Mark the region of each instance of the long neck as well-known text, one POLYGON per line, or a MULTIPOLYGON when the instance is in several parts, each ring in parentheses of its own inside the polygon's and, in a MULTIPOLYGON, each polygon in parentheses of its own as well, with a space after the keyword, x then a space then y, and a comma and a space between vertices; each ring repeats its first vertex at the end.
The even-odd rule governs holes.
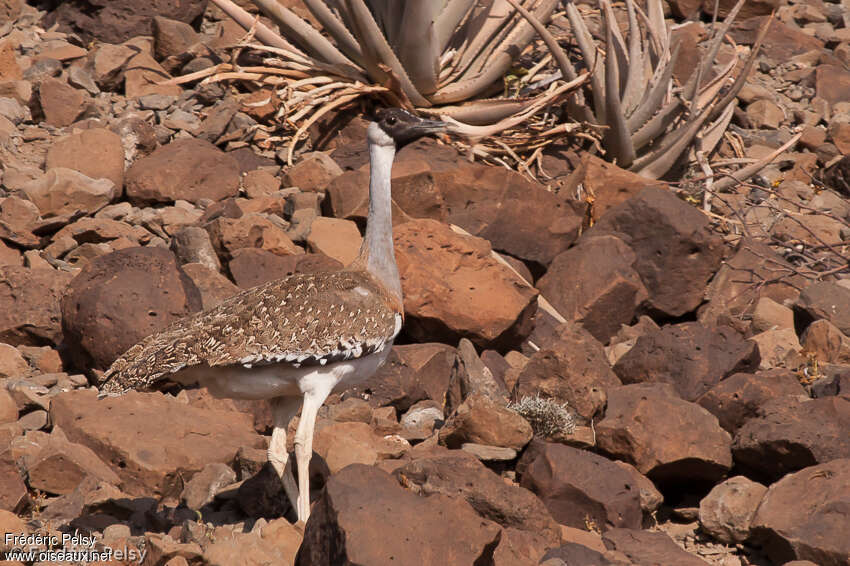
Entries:
POLYGON ((391 173, 396 148, 392 146, 384 146, 372 143, 370 147, 370 161, 369 210, 365 237, 356 264, 366 269, 383 284, 388 291, 401 303, 402 296, 400 279, 393 248, 392 225, 391 173))

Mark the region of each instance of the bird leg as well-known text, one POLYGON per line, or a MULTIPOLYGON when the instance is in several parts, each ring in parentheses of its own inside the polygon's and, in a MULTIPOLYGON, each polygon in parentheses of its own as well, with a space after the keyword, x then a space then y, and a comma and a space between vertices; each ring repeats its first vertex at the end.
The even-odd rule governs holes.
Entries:
POLYGON ((297 504, 298 520, 306 522, 310 513, 309 466, 312 455, 312 445, 316 419, 318 410, 324 402, 332 390, 334 383, 327 382, 315 384, 304 391, 304 401, 302 406, 300 420, 294 437, 296 459, 298 470, 298 481, 299 495, 297 504))
POLYGON ((286 434, 288 425, 292 417, 297 413, 299 406, 299 399, 291 397, 278 397, 270 401, 274 426, 268 450, 268 459, 283 484, 284 490, 293 508, 297 511, 298 489, 295 483, 286 446, 286 434))

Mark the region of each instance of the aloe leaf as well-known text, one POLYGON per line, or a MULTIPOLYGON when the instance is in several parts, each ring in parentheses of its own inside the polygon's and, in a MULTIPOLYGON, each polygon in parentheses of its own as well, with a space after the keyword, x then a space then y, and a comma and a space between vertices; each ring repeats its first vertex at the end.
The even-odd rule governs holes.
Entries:
POLYGON ((400 31, 398 44, 395 50, 403 66, 417 90, 426 96, 433 93, 437 90, 437 80, 439 68, 439 54, 434 24, 436 13, 437 4, 432 2, 406 2, 400 31))
POLYGON ((630 169, 644 176, 656 179, 664 175, 673 165, 692 142, 702 125, 706 121, 713 106, 709 106, 694 117, 683 127, 669 133, 661 142, 657 148, 643 155, 635 161, 630 169))
POLYGON ((445 50, 457 28, 460 23, 473 7, 475 0, 450 0, 436 19, 435 26, 436 39, 439 53, 441 53, 445 50))
POLYGON ((645 63, 641 46, 641 32, 638 26, 637 18, 635 13, 634 0, 626 0, 626 4, 628 16, 629 35, 628 40, 628 68, 622 104, 624 113, 629 116, 643 97, 646 87, 646 81, 643 74, 645 63))
POLYGON ((734 113, 735 104, 729 104, 723 110, 718 118, 704 128, 701 134, 701 149, 706 154, 710 154, 721 140, 734 113))
MULTIPOLYGON (((606 141, 605 146, 609 148, 618 165, 623 168, 629 167, 635 159, 635 150, 622 111, 618 86, 619 82, 619 71, 617 58, 612 55, 611 48, 615 43, 612 23, 606 14, 606 45, 609 49, 605 60, 605 106, 609 129, 605 137, 606 141)), ((608 3, 603 0, 603 5, 608 3)))
POLYGON ((645 124, 660 109, 668 90, 673 68, 678 57, 679 51, 678 46, 670 59, 666 64, 659 68, 662 73, 635 110, 629 118, 627 122, 629 131, 633 133, 645 124))
POLYGON ((212 0, 212 2, 237 23, 246 30, 255 29, 255 36, 258 41, 267 46, 283 49, 291 50, 302 56, 307 57, 305 53, 287 41, 277 33, 270 29, 260 22, 256 22, 255 28, 255 17, 230 0, 212 0))
MULTIPOLYGON (((621 77, 629 67, 628 56, 627 58, 625 42, 620 32, 618 24, 612 8, 608 0, 600 0, 600 5, 604 15, 604 21, 606 29, 606 39, 610 31, 611 41, 606 40, 606 62, 614 56, 616 59, 618 71, 618 76, 616 86, 621 102, 625 89, 625 80, 621 77)), ((606 97, 608 85, 606 79, 606 97)))
POLYGON ((359 45, 343 23, 333 12, 323 0, 303 0, 306 7, 316 19, 334 40, 336 44, 345 54, 350 59, 358 64, 362 64, 363 56, 359 45))
POLYGON ((684 105, 680 99, 675 98, 669 102, 657 113, 650 118, 646 123, 633 133, 632 140, 635 149, 639 150, 663 134, 680 116, 684 110, 684 105))

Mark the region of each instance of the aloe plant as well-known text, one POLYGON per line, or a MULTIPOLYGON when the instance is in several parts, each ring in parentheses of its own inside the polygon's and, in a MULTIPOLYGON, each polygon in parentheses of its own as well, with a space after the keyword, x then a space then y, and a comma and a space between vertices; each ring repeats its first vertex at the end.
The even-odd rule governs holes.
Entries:
MULTIPOLYGON (((720 140, 732 116, 737 96, 751 69, 767 28, 765 24, 741 70, 733 81, 733 73, 740 60, 734 58, 709 81, 705 80, 709 75, 722 42, 745 0, 739 0, 722 24, 713 29, 713 36, 699 65, 684 85, 676 85, 671 73, 678 55, 678 49, 671 46, 671 35, 664 21, 662 0, 647 0, 647 12, 642 11, 633 0, 625 0, 628 25, 626 38, 621 32, 609 0, 599 0, 605 37, 601 45, 594 40, 583 17, 572 0, 566 0, 565 7, 573 35, 587 67, 591 70, 589 103, 577 95, 570 100, 572 116, 606 127, 602 142, 608 157, 620 166, 651 178, 657 178, 667 173, 676 161, 698 141, 701 153, 709 153, 720 140)), ((513 0, 506 0, 529 20, 554 54, 562 75, 567 78, 576 78, 576 70, 562 49, 537 18, 513 0)))

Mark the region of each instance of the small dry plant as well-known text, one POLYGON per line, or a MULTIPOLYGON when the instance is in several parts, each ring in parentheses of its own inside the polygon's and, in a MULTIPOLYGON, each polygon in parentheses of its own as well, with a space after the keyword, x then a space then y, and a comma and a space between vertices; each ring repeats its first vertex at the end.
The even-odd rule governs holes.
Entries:
POLYGON ((575 430, 575 420, 566 403, 561 404, 550 398, 544 398, 539 395, 522 397, 520 401, 508 404, 509 408, 524 417, 530 424, 536 436, 545 437, 570 434, 575 430))

